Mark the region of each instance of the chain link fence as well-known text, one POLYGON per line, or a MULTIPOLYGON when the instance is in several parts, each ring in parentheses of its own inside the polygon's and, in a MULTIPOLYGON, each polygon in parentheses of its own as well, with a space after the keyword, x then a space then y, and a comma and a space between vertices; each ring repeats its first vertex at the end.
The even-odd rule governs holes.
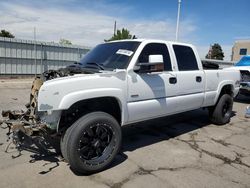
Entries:
POLYGON ((32 75, 39 74, 47 70, 54 69, 58 69, 74 63, 79 61, 90 49, 89 47, 78 46, 74 45, 61 45, 57 43, 39 42, 40 41, 25 40, 6 38, 0 37, 0 75, 32 75))

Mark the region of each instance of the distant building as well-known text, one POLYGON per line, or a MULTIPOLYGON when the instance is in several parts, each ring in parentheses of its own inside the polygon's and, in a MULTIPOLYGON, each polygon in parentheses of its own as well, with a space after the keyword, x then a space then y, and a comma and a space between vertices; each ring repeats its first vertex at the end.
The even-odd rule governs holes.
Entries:
POLYGON ((238 61, 240 60, 242 56, 246 55, 250 55, 250 40, 237 40, 237 42, 236 40, 232 49, 232 55, 231 60, 234 61, 238 61))

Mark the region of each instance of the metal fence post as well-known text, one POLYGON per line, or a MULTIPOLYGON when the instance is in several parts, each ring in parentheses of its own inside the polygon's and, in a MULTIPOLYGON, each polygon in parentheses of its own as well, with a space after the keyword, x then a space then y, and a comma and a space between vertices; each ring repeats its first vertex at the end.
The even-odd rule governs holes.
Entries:
POLYGON ((40 59, 41 57, 40 65, 40 69, 42 75, 43 72, 43 46, 41 42, 41 52, 40 59))
POLYGON ((6 69, 7 71, 6 66, 6 46, 5 37, 4 40, 4 60, 5 70, 5 75, 7 72, 6 69))
POLYGON ((18 70, 17 72, 18 68, 17 66, 18 66, 17 50, 18 45, 17 47, 18 43, 16 41, 15 45, 16 43, 15 53, 16 51, 16 74, 18 74, 18 70))

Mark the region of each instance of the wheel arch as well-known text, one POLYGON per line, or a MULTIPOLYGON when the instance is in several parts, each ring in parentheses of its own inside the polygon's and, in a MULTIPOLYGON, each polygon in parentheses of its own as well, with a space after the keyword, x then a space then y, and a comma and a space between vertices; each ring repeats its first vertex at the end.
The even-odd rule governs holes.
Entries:
POLYGON ((73 104, 67 109, 62 111, 61 117, 57 127, 57 131, 63 131, 67 129, 69 127, 77 120, 84 115, 91 112, 98 111, 106 112, 114 117, 121 126, 124 119, 124 114, 123 105, 121 101, 121 100, 116 97, 112 96, 103 96, 101 97, 97 97, 86 99, 85 99, 78 101, 73 104))
POLYGON ((215 99, 214 103, 216 104, 222 95, 227 94, 231 96, 232 97, 234 97, 234 87, 233 83, 224 83, 224 84, 220 86, 216 96, 215 99))

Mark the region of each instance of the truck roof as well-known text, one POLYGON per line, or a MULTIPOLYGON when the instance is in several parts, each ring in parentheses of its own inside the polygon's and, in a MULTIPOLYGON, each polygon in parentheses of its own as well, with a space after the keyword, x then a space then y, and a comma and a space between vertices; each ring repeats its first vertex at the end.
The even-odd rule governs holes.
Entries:
POLYGON ((156 42, 160 43, 158 42, 163 43, 176 44, 189 46, 193 46, 192 44, 179 42, 173 41, 162 40, 156 39, 125 39, 123 40, 117 40, 108 42, 108 43, 121 42, 133 41, 142 42, 156 42))

